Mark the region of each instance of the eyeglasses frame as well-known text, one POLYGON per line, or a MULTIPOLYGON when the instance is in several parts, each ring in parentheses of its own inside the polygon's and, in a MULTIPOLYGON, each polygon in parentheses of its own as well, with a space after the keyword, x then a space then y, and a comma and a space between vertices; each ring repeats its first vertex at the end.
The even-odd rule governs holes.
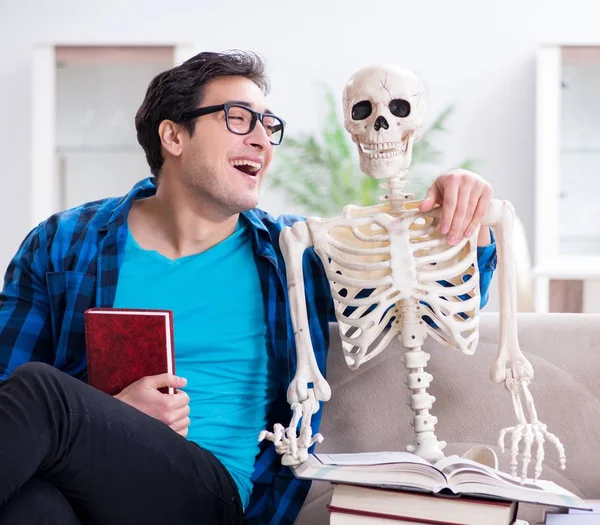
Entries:
POLYGON ((237 103, 225 103, 223 104, 201 107, 182 113, 180 119, 183 121, 191 120, 195 118, 209 114, 215 113, 221 110, 225 112, 227 130, 234 134, 243 136, 252 133, 256 126, 257 121, 260 121, 266 131, 263 118, 267 117, 274 117, 282 123, 281 138, 279 142, 275 143, 270 140, 269 141, 273 146, 280 145, 283 139, 286 123, 283 119, 271 113, 260 113, 247 106, 237 103), (244 109, 248 111, 252 114, 252 120, 248 132, 242 133, 232 130, 229 123, 229 108, 236 107, 244 109))

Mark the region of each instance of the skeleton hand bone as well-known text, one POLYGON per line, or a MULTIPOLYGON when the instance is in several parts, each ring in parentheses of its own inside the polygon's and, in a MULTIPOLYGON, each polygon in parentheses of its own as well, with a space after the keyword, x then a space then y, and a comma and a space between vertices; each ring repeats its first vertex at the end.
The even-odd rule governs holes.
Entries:
POLYGON ((565 469, 566 459, 564 447, 558 438, 547 430, 547 426, 538 420, 532 396, 528 388, 530 379, 526 377, 516 378, 509 367, 506 371, 505 386, 511 394, 514 409, 519 422, 515 426, 502 429, 499 436, 498 443, 503 453, 505 449, 505 438, 507 433, 512 436, 511 443, 511 474, 516 477, 518 470, 519 445, 523 440, 522 463, 520 478, 523 483, 527 477, 528 468, 532 458, 532 446, 535 441, 537 447, 535 459, 534 479, 538 479, 542 471, 542 464, 545 456, 544 445, 546 439, 557 448, 561 469, 565 469), (523 410, 520 391, 525 397, 531 422, 528 422, 523 410))
POLYGON ((274 425, 274 432, 262 431, 259 436, 259 441, 266 439, 274 443, 277 454, 283 455, 282 460, 282 464, 288 466, 300 464, 308 459, 308 449, 316 442, 321 443, 324 437, 319 433, 313 436, 310 424, 312 415, 319 410, 319 402, 316 400, 313 389, 308 389, 307 398, 304 402, 294 402, 291 407, 293 412, 292 418, 288 427, 284 429, 281 424, 274 425), (297 427, 301 418, 302 420, 299 435, 297 437, 297 427))

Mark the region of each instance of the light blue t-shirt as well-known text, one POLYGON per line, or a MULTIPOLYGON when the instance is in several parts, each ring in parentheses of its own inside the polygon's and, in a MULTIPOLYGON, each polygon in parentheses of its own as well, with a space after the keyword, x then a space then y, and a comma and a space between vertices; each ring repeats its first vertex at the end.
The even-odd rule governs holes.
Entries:
POLYGON ((256 454, 259 450, 257 437, 260 431, 266 428, 267 410, 276 390, 274 358, 268 356, 266 340, 267 327, 260 281, 247 228, 241 220, 235 232, 220 243, 201 253, 172 260, 155 251, 142 249, 129 232, 126 244, 124 262, 120 270, 114 307, 170 309, 174 312, 174 330, 176 374, 189 380, 184 390, 190 397, 190 425, 187 438, 210 451, 224 464, 237 484, 243 505, 247 505, 252 488, 251 479, 256 454))

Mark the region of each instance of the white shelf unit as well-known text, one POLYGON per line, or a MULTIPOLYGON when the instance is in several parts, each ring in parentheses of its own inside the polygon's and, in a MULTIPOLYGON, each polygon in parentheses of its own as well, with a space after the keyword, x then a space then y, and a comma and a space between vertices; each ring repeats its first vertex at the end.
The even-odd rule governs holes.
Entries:
MULTIPOLYGON (((534 309, 539 312, 549 312, 551 301, 551 282, 555 280, 584 281, 583 294, 600 276, 600 103, 598 99, 600 92, 600 40, 598 44, 548 43, 539 46, 537 60, 536 129, 535 220, 534 309)), ((570 288, 562 286, 563 293, 570 288)))

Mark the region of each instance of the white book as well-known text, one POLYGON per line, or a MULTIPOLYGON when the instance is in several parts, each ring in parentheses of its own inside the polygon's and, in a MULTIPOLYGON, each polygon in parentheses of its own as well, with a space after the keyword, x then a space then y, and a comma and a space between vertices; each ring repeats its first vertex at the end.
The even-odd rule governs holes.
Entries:
MULTIPOLYGON (((569 514, 582 514, 586 515, 595 514, 600 516, 600 505, 600 501, 596 500, 585 500, 586 504, 591 507, 592 511, 576 509, 569 509, 569 514)), ((600 517, 599 518, 599 524, 600 522, 600 517)))
POLYGON ((292 468, 297 478, 316 479, 342 483, 438 493, 444 492, 569 508, 591 509, 582 499, 551 481, 526 479, 522 482, 519 478, 458 456, 449 456, 434 464, 430 463, 416 455, 404 452, 378 452, 362 454, 312 454, 307 461, 292 468))
POLYGON ((600 516, 592 514, 588 515, 578 514, 549 514, 546 515, 545 525, 600 525, 600 516))

